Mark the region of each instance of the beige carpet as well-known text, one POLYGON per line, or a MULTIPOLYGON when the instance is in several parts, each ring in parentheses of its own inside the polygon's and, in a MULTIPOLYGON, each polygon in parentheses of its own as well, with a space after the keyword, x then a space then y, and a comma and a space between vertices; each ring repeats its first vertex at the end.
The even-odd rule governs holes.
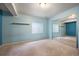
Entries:
POLYGON ((60 42, 61 43, 63 43, 69 46, 76 48, 76 37, 70 37, 66 36, 68 37, 57 37, 53 39, 56 40, 60 42))
MULTIPOLYGON (((27 43, 12 45, 4 46, 0 48, 0 55, 4 55, 13 56, 75 56, 79 55, 79 50, 78 50, 74 47, 72 45, 65 43, 67 42, 63 43, 62 44, 63 41, 55 38, 54 40, 47 39, 43 40, 36 41, 27 43), (55 41, 55 39, 56 39, 56 40, 55 41)), ((71 44, 73 43, 71 42, 70 42, 71 44)), ((65 39, 64 38, 64 40, 65 40, 65 39)), ((68 41, 68 43, 69 43, 69 42, 68 41)))

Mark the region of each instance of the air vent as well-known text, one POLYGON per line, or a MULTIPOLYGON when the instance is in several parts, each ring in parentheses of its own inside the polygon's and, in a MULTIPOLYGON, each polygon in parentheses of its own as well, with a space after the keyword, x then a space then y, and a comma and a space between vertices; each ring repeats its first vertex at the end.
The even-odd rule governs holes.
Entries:
POLYGON ((13 25, 29 25, 31 24, 21 23, 10 23, 13 25))

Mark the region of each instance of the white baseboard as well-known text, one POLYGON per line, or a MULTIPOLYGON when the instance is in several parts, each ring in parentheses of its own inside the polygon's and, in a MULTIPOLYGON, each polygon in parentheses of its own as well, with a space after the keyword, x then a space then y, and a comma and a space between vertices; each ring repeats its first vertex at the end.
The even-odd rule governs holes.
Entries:
POLYGON ((7 43, 0 45, 0 47, 1 47, 9 45, 12 45, 25 42, 32 42, 30 41, 19 41, 15 42, 7 43))

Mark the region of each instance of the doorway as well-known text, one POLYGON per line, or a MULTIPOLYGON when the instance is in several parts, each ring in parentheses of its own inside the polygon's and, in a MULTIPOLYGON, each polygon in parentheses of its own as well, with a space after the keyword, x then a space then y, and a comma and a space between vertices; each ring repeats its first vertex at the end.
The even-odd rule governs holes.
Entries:
POLYGON ((75 22, 71 22, 65 23, 66 31, 66 35, 69 36, 76 36, 76 20, 75 22))
POLYGON ((53 34, 53 39, 55 39, 59 42, 69 46, 72 47, 76 48, 77 46, 77 40, 76 27, 76 23, 75 19, 70 19, 72 20, 62 21, 64 22, 60 21, 56 21, 53 23, 53 27, 52 31, 53 29, 53 33, 52 36, 53 34), (73 20, 74 20, 74 21, 73 22, 73 20), (57 25, 54 25, 55 24, 57 25))

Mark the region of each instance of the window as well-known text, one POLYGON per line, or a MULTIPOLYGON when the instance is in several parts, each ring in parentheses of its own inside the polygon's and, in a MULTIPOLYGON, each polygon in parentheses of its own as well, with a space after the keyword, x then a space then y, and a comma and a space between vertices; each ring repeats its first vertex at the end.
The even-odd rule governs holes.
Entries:
POLYGON ((53 24, 53 32, 59 32, 59 25, 57 24, 53 24))
POLYGON ((41 23, 32 23, 32 33, 43 33, 43 24, 41 23))

